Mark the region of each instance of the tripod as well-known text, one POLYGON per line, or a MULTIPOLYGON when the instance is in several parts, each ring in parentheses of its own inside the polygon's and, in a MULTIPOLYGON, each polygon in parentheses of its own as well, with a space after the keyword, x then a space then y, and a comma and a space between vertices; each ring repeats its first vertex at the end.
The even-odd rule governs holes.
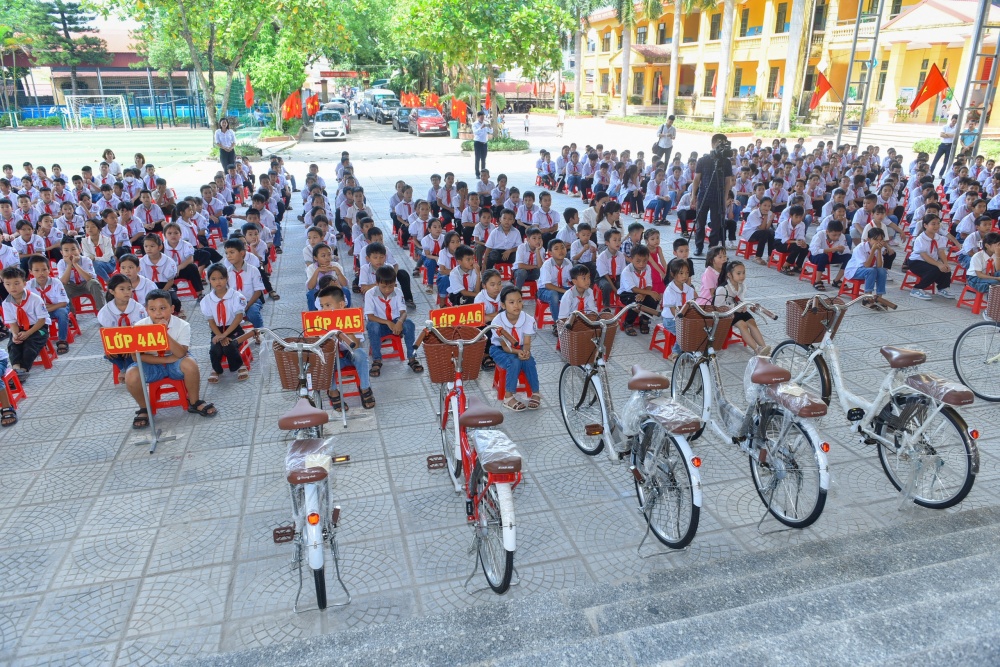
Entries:
POLYGON ((708 214, 712 213, 712 224, 709 241, 710 247, 721 244, 724 240, 725 228, 725 194, 721 188, 716 192, 712 191, 718 177, 720 158, 713 149, 712 156, 713 162, 712 175, 705 187, 706 194, 699 205, 696 216, 695 235, 696 255, 702 255, 708 214))

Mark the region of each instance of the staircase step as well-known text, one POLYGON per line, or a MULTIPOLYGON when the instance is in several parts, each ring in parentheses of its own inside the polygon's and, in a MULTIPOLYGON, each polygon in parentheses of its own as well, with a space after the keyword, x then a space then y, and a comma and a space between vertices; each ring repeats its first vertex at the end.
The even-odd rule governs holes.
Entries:
POLYGON ((922 650, 917 650, 895 656, 891 659, 879 663, 880 667, 896 667, 902 663, 910 667, 940 667, 944 665, 1000 665, 1000 632, 991 632, 981 635, 937 644, 922 650))

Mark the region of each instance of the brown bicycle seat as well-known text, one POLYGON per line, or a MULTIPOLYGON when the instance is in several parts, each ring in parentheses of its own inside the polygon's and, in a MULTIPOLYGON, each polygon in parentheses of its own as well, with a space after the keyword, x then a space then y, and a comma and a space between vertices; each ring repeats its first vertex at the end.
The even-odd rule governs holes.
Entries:
POLYGON ((789 371, 762 358, 758 358, 754 369, 751 375, 751 383, 759 385, 773 385, 790 381, 791 375, 789 371))
POLYGON ((817 418, 827 415, 828 407, 822 399, 811 392, 803 390, 797 385, 789 384, 770 384, 763 390, 766 396, 786 409, 797 417, 806 418, 817 418))
POLYGON ((960 383, 952 382, 940 377, 925 373, 908 376, 904 382, 913 389, 929 396, 946 404, 954 406, 962 406, 972 404, 974 400, 973 392, 960 383))
POLYGON ((472 443, 476 450, 479 464, 485 472, 492 474, 509 474, 521 472, 522 458, 513 442, 503 432, 492 430, 477 430, 470 433, 472 443))
POLYGON ((891 368, 897 369, 910 367, 922 364, 926 361, 926 355, 923 351, 905 348, 890 346, 884 346, 880 348, 881 355, 888 361, 891 368))
MULTIPOLYGON (((289 445, 288 458, 294 457, 296 461, 305 461, 308 456, 326 453, 329 448, 329 440, 321 439, 298 439, 289 445)), ((311 467, 305 468, 293 467, 286 470, 286 478, 289 483, 295 485, 316 482, 325 479, 328 475, 327 470, 321 467, 311 467)))
POLYGON ((312 468, 299 469, 288 472, 286 478, 289 484, 295 485, 312 483, 324 480, 328 476, 328 472, 323 467, 310 467, 312 468))
POLYGON ((504 416, 500 411, 491 407, 474 397, 468 395, 466 411, 459 417, 459 425, 464 428, 480 428, 494 426, 504 423, 504 416))
POLYGON ((278 421, 278 425, 279 429, 288 431, 318 426, 328 423, 329 419, 329 415, 324 411, 313 407, 306 398, 300 398, 293 408, 280 417, 278 421))
POLYGON ((650 371, 646 371, 638 365, 634 365, 631 370, 632 376, 627 385, 630 391, 643 391, 664 390, 669 388, 670 382, 668 378, 650 371))

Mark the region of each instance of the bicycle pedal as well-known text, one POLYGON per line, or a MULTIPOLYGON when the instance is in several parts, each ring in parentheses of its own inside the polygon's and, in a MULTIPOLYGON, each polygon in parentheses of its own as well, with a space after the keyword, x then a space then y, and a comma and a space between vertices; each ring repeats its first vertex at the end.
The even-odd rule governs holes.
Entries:
POLYGON ((591 436, 598 436, 604 434, 604 429, 602 424, 586 424, 585 429, 586 435, 591 436))
POLYGON ((291 542, 295 536, 295 529, 293 525, 282 526, 273 530, 273 540, 275 544, 281 544, 291 542))
POLYGON ((864 418, 865 414, 863 408, 850 408, 847 413, 847 419, 852 422, 856 422, 860 421, 864 418))
POLYGON ((338 525, 341 514, 341 506, 335 506, 332 512, 331 523, 335 529, 338 525))
POLYGON ((447 463, 445 456, 440 454, 438 455, 432 455, 427 457, 427 468, 430 470, 446 469, 447 463))

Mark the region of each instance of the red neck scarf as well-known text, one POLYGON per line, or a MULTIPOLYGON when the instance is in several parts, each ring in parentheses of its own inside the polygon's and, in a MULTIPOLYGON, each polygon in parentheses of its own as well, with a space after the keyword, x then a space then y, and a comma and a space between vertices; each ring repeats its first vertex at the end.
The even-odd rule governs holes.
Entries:
POLYGON ((385 319, 391 321, 393 320, 391 303, 392 299, 387 299, 379 297, 379 299, 385 307, 385 319))
POLYGON ((18 328, 22 331, 26 331, 32 327, 31 323, 25 308, 26 305, 30 296, 30 292, 26 290, 23 298, 20 304, 15 303, 16 311, 16 321, 18 328))

